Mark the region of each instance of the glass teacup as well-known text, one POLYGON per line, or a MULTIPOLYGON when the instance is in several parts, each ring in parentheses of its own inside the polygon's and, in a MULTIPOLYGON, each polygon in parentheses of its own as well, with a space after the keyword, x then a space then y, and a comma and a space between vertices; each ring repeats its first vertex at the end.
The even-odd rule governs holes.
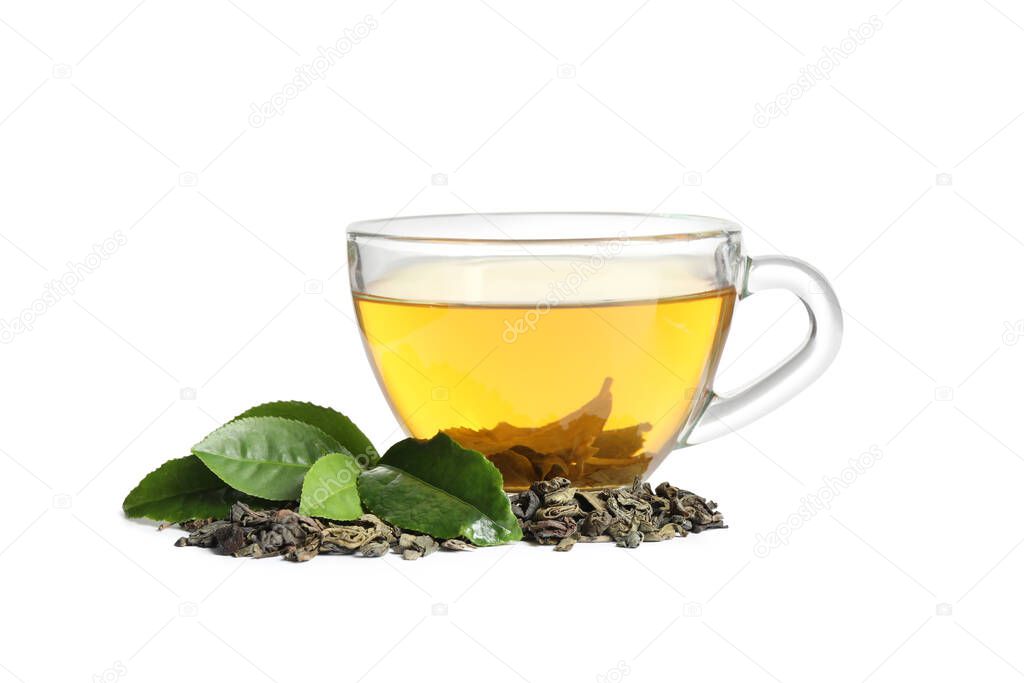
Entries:
POLYGON ((347 231, 351 285, 365 345, 381 386, 395 414, 410 435, 428 439, 440 430, 488 457, 501 470, 507 491, 521 490, 536 480, 565 476, 582 489, 626 485, 637 476, 647 477, 672 450, 717 437, 756 419, 795 395, 820 375, 838 353, 843 317, 834 293, 822 274, 799 260, 780 256, 750 258, 743 253, 740 227, 723 219, 694 216, 593 213, 509 213, 407 217, 353 223, 347 231), (808 339, 779 366, 734 395, 720 396, 713 391, 714 378, 737 300, 764 289, 787 289, 797 296, 808 310, 808 339))

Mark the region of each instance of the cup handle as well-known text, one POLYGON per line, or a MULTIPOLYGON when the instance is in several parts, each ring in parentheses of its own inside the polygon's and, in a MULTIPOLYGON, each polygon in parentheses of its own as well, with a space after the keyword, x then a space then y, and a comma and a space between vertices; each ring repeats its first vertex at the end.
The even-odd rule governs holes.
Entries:
POLYGON ((790 290, 803 304, 809 317, 809 332, 804 342, 775 368, 732 395, 722 396, 710 391, 705 399, 704 408, 695 426, 680 437, 678 447, 684 447, 707 441, 731 432, 761 417, 790 399, 817 379, 835 358, 840 347, 843 327, 842 311, 834 291, 821 273, 803 261, 783 256, 746 257, 742 267, 740 301, 756 292, 771 289, 790 290))

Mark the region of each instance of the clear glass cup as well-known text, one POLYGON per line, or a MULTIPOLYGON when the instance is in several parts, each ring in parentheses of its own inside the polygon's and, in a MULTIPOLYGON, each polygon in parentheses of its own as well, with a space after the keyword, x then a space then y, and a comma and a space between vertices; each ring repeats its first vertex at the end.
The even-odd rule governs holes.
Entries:
POLYGON ((535 480, 564 475, 582 488, 628 485, 636 476, 647 477, 673 450, 706 441, 739 428, 785 402, 820 376, 836 355, 842 335, 842 315, 835 294, 823 275, 802 261, 783 256, 749 257, 744 253, 740 226, 726 220, 699 216, 610 213, 499 213, 405 217, 353 223, 348 230, 350 281, 364 343, 382 389, 399 421, 410 435, 427 439, 442 430, 464 445, 481 451, 502 471, 507 491, 521 490, 535 480), (805 306, 809 320, 807 339, 775 368, 732 396, 714 392, 714 378, 737 300, 767 289, 789 289, 805 306))

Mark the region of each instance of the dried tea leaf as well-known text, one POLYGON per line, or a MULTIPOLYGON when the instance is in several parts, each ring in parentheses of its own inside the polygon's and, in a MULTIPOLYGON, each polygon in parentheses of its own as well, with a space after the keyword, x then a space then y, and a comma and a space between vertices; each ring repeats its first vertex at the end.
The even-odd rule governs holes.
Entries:
POLYGON ((429 535, 417 535, 402 533, 399 539, 398 547, 402 554, 404 560, 414 560, 429 554, 437 550, 439 546, 437 542, 429 535))
POLYGON ((337 550, 343 549, 353 551, 374 540, 377 536, 374 528, 352 524, 354 525, 333 525, 325 529, 321 535, 321 544, 333 546, 337 550))
POLYGON ((535 514, 533 519, 553 519, 567 517, 571 517, 575 518, 583 516, 583 513, 575 502, 567 504, 546 506, 539 509, 535 514))
POLYGON ((541 497, 531 488, 518 494, 514 494, 511 498, 511 509, 515 517, 520 520, 527 520, 531 519, 541 504, 541 497))
POLYGON ((578 527, 576 522, 571 518, 562 518, 560 519, 555 519, 532 521, 526 523, 526 529, 536 542, 542 544, 555 544, 560 540, 576 533, 578 527))
POLYGON ((452 551, 471 551, 477 548, 473 545, 460 539, 446 539, 439 544, 444 549, 452 551))
POLYGON ((369 557, 378 557, 387 553, 386 548, 396 546, 400 532, 397 528, 383 521, 371 514, 364 514, 359 519, 338 523, 328 523, 321 533, 320 553, 352 554, 357 553, 369 557))
POLYGON ((686 531, 681 529, 675 524, 668 523, 664 525, 659 529, 644 533, 644 542, 654 542, 671 539, 678 535, 685 535, 686 531))
MULTIPOLYGON (((628 526, 624 533, 617 534, 613 532, 612 535, 618 546, 628 548, 637 548, 644 539, 644 534, 639 531, 639 525, 638 521, 634 519, 628 526)), ((613 523, 612 529, 616 528, 616 523, 613 523)))
POLYGON ((224 526, 220 526, 214 531, 213 535, 217 545, 224 553, 231 554, 235 554, 246 545, 246 534, 243 528, 234 524, 224 526))
POLYGON ((286 554, 285 558, 297 562, 305 562, 310 560, 319 555, 319 549, 296 548, 296 549, 286 554))
POLYGON ((194 529, 187 535, 176 540, 175 545, 179 547, 190 546, 195 546, 207 548, 216 547, 217 543, 216 534, 220 528, 226 526, 231 526, 231 522, 226 520, 216 520, 207 524, 194 529))
POLYGON ((604 499, 604 493, 600 491, 577 490, 576 496, 581 508, 587 511, 596 510, 604 510, 606 506, 604 499))
POLYGON ((575 500, 576 488, 569 485, 571 483, 566 479, 560 478, 551 481, 559 482, 560 486, 546 491, 543 495, 543 503, 547 506, 554 506, 572 504, 578 506, 575 500))
POLYGON ((556 545, 554 549, 555 551, 566 552, 572 549, 572 548, 579 539, 579 534, 574 534, 560 540, 556 545))
MULTIPOLYGON (((184 530, 191 532, 216 521, 216 518, 197 518, 181 522, 179 526, 184 530)), ((161 530, 170 525, 160 525, 160 530, 161 530)))
POLYGON ((570 486, 570 481, 565 478, 557 478, 549 480, 535 482, 531 487, 535 492, 543 498, 566 488, 570 486))
POLYGON ((581 526, 581 530, 584 535, 591 536, 599 536, 604 534, 607 530, 611 523, 612 519, 611 515, 604 509, 594 510, 587 514, 581 526))
POLYGON ((380 557, 388 553, 391 547, 388 542, 381 540, 370 541, 359 548, 359 553, 366 557, 380 557))

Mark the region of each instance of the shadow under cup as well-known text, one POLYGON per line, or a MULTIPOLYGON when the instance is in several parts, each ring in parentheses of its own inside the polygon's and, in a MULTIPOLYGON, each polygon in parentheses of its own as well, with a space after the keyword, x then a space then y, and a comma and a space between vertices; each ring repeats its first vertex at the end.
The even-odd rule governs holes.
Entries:
POLYGON ((523 490, 533 481, 561 476, 584 488, 619 486, 648 475, 694 426, 712 395, 711 385, 729 326, 743 268, 738 226, 711 218, 614 214, 493 214, 404 218, 353 224, 348 237, 352 291, 363 339, 378 379, 393 410, 410 435, 426 439, 441 431, 489 458, 502 472, 506 491, 523 490))

